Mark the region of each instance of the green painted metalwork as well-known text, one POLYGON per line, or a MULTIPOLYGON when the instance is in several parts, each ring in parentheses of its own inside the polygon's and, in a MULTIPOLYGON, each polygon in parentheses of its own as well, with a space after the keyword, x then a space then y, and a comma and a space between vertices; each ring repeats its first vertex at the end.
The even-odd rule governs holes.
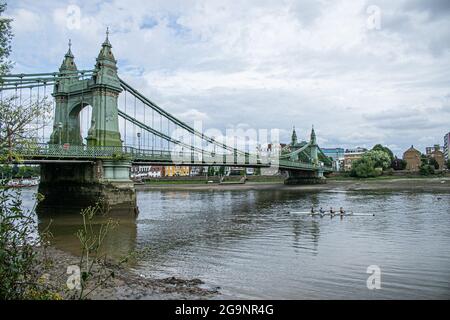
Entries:
POLYGON ((314 171, 319 173, 332 171, 331 163, 318 146, 314 129, 312 129, 309 142, 298 142, 294 127, 291 143, 272 159, 263 159, 257 155, 238 150, 206 136, 175 117, 154 103, 118 77, 116 63, 107 34, 96 61, 95 69, 89 70, 78 70, 74 60, 70 45, 58 72, 48 73, 8 75, 0 77, 0 91, 54 85, 53 95, 56 107, 53 130, 49 143, 17 148, 16 153, 27 159, 86 159, 125 160, 138 162, 196 165, 216 165, 262 167, 276 166, 284 170, 297 170, 314 171), (126 113, 118 109, 118 94, 124 90, 130 93, 148 107, 172 123, 208 143, 218 147, 223 153, 211 152, 179 141, 149 126, 126 113), (145 131, 187 150, 177 151, 147 150, 123 146, 118 124, 119 116, 145 131), (81 136, 79 113, 87 105, 92 106, 92 119, 85 144, 81 136))
POLYGON ((156 104, 147 98, 122 80, 120 80, 121 85, 123 89, 131 93, 143 103, 147 106, 154 110, 159 114, 165 117, 171 121, 175 124, 207 142, 229 151, 236 153, 240 155, 249 156, 248 153, 241 151, 223 144, 212 138, 207 136, 191 127, 187 124, 180 120, 164 110, 156 104))
POLYGON ((107 36, 98 55, 94 73, 91 78, 67 77, 78 72, 70 46, 62 63, 55 81, 53 96, 56 102, 53 132, 50 138, 50 144, 68 144, 82 146, 84 142, 81 136, 79 115, 82 109, 88 105, 92 106, 92 118, 86 141, 88 146, 109 146, 118 147, 123 146, 119 130, 118 117, 118 95, 122 90, 117 73, 117 62, 112 54, 111 45, 107 36))
POLYGON ((170 164, 197 165, 215 165, 238 166, 267 167, 277 165, 282 169, 298 169, 310 171, 321 170, 328 172, 332 171, 332 167, 321 166, 310 163, 286 160, 270 159, 263 161, 255 154, 256 162, 250 162, 248 158, 243 162, 231 161, 224 161, 223 155, 206 155, 195 152, 171 152, 164 150, 147 150, 124 146, 111 147, 105 146, 89 146, 67 145, 36 144, 31 146, 16 147, 14 152, 22 158, 31 159, 87 159, 94 160, 98 159, 111 160, 117 159, 118 160, 125 159, 133 162, 164 163, 170 164))

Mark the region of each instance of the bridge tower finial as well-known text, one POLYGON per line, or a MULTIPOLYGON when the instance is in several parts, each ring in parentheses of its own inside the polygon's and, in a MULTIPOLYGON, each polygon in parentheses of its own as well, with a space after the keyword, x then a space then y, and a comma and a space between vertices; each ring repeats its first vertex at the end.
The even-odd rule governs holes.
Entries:
POLYGON ((314 125, 312 125, 312 127, 310 139, 311 144, 315 145, 317 144, 315 131, 314 129, 314 125))
POLYGON ((71 50, 72 44, 71 39, 69 39, 68 44, 68 50, 64 57, 64 59, 61 65, 60 70, 61 72, 68 71, 76 71, 77 69, 77 67, 74 61, 74 56, 71 50))
POLYGON ((295 125, 294 124, 293 129, 291 140, 291 145, 294 146, 298 143, 297 136, 295 129, 295 125))

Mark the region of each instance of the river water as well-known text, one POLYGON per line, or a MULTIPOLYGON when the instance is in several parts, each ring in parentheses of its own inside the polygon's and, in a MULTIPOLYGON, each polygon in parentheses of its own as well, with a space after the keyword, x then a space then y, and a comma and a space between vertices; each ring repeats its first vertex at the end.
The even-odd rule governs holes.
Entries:
MULTIPOLYGON (((120 218, 120 225, 107 238, 107 252, 117 259, 133 250, 141 253, 131 267, 137 273, 152 277, 170 277, 201 278, 210 287, 220 287, 221 298, 284 299, 450 299, 450 193, 376 192, 354 192, 338 190, 308 192, 297 190, 191 191, 148 190, 138 191, 137 197, 140 213, 137 219, 120 218), (312 205, 328 208, 342 206, 363 213, 377 213, 374 217, 315 218, 289 213, 296 210, 305 211, 312 205), (381 289, 368 290, 367 284, 369 266, 380 267, 381 289)), ((55 246, 75 254, 79 244, 74 234, 80 226, 79 215, 71 213, 39 216, 41 230, 51 217, 55 246)), ((25 205, 31 207, 34 188, 24 192, 25 205)))

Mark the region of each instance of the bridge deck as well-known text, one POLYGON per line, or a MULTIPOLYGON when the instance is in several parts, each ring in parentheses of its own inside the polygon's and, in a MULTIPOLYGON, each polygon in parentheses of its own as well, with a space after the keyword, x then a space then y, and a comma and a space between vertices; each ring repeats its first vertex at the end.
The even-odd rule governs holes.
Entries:
POLYGON ((127 146, 119 147, 108 147, 65 145, 37 144, 32 146, 18 147, 14 150, 15 154, 25 161, 30 160, 34 163, 43 163, 55 160, 63 160, 67 162, 93 161, 98 159, 109 160, 128 160, 135 164, 168 165, 199 166, 259 167, 269 167, 274 166, 284 169, 307 171, 312 171, 321 170, 327 172, 332 171, 330 167, 318 166, 310 163, 298 162, 282 159, 273 159, 256 155, 241 156, 230 154, 199 153, 195 152, 157 150, 145 150, 127 146))

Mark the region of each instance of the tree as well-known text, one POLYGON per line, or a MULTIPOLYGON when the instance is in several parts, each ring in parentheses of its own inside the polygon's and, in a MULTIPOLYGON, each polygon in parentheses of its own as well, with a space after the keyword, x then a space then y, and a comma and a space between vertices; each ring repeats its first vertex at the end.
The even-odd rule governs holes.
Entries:
POLYGON ((0 5, 0 76, 10 71, 12 67, 12 63, 8 59, 11 52, 11 41, 13 36, 11 26, 12 19, 8 19, 3 17, 2 16, 6 9, 6 3, 1 2, 0 5))
POLYGON ((387 153, 390 159, 390 163, 391 162, 394 160, 394 155, 392 151, 387 147, 383 146, 380 144, 376 144, 372 149, 372 151, 382 151, 387 153))
POLYGON ((384 170, 390 167, 392 161, 389 155, 386 151, 378 150, 374 150, 372 149, 364 154, 363 157, 372 160, 375 169, 376 168, 380 168, 384 170))
POLYGON ((363 155, 361 159, 357 160, 353 163, 351 172, 350 173, 351 176, 358 177, 362 178, 373 177, 381 175, 382 171, 390 167, 391 163, 390 157, 387 152, 379 150, 370 150, 363 155))
POLYGON ((45 120, 50 118, 51 104, 46 97, 37 101, 31 101, 21 104, 19 97, 14 95, 3 99, 0 102, 0 156, 8 162, 17 157, 16 156, 15 148, 19 146, 25 146, 36 142, 35 139, 36 133, 46 124, 45 120), (43 119, 44 121, 37 123, 36 119, 43 119))
POLYGON ((436 169, 436 170, 439 169, 439 164, 435 158, 429 158, 428 164, 436 169))
POLYGON ((422 164, 420 167, 419 171, 421 175, 425 175, 426 176, 431 175, 435 173, 435 169, 434 166, 426 164, 422 164))
POLYGON ((375 165, 374 161, 367 157, 365 159, 364 157, 358 160, 357 160, 353 163, 350 175, 354 177, 365 178, 378 176, 379 172, 375 169, 375 165))

